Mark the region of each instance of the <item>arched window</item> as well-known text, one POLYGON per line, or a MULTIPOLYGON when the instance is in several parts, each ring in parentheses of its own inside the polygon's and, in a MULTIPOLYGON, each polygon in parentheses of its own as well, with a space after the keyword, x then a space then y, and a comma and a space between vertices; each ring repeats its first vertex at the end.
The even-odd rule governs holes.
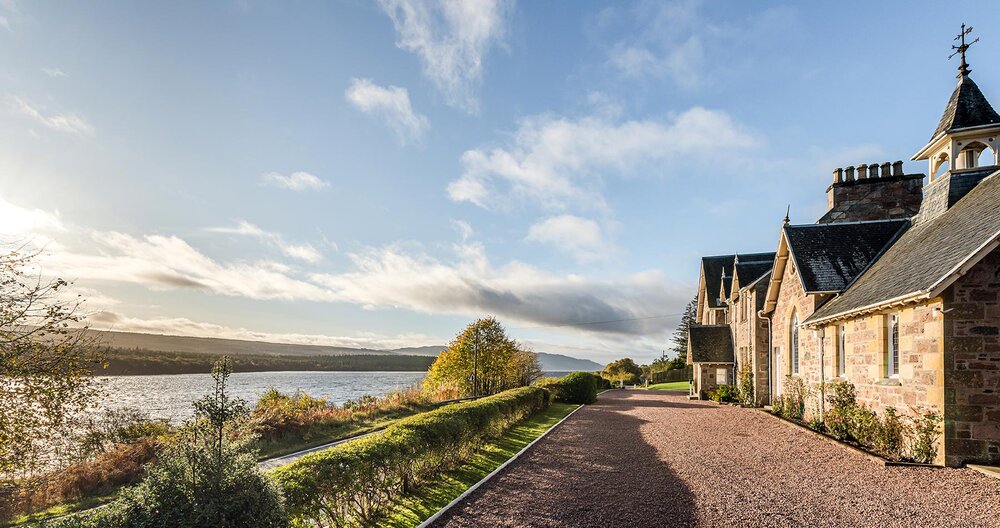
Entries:
POLYGON ((846 323, 839 326, 838 331, 838 376, 843 377, 846 375, 846 323))
POLYGON ((932 164, 932 168, 930 176, 930 182, 935 180, 949 170, 948 155, 947 153, 941 153, 938 157, 934 158, 932 164))
POLYGON ((797 314, 793 314, 791 322, 790 335, 790 350, 791 352, 790 357, 793 375, 797 375, 799 372, 799 324, 797 314))
POLYGON ((899 374, 899 335, 898 314, 893 314, 888 317, 886 339, 885 375, 889 378, 896 378, 899 374))

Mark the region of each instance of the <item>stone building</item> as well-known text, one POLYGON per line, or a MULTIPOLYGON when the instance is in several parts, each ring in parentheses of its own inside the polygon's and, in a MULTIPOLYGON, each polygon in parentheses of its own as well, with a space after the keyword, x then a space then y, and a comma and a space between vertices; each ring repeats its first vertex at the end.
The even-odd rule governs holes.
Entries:
MULTIPOLYGON (((823 384, 838 379, 854 384, 859 401, 881 414, 891 407, 902 415, 930 409, 945 418, 936 461, 952 466, 968 463, 1000 464, 1000 157, 1000 117, 971 78, 963 56, 958 83, 929 142, 911 158, 928 162, 928 174, 904 174, 902 162, 865 164, 835 170, 827 193, 829 210, 813 225, 782 225, 772 270, 750 289, 735 266, 728 296, 712 303, 714 291, 700 285, 699 306, 704 293, 706 314, 713 324, 728 323, 735 345, 734 363, 746 357, 755 370, 756 387, 768 386, 768 395, 780 396, 790 383, 804 382, 820 392, 806 411, 824 413, 823 384), (750 299, 762 305, 758 312, 762 326, 751 331, 741 315, 750 299), (763 356, 750 359, 763 349, 763 356), (710 310, 720 310, 722 319, 710 310)), ((724 272, 713 278, 724 286, 724 272)))
POLYGON ((755 262, 741 262, 737 260, 727 300, 730 327, 733 335, 735 362, 734 382, 740 384, 742 375, 749 376, 755 400, 760 405, 769 402, 770 388, 767 363, 768 359, 768 333, 765 321, 759 312, 763 307, 766 291, 774 261, 774 254, 770 253, 762 260, 755 262))
POLYGON ((690 326, 689 331, 687 362, 692 366, 692 396, 702 398, 705 394, 721 385, 733 384, 734 366, 733 340, 730 327, 724 324, 714 325, 695 325, 690 326))

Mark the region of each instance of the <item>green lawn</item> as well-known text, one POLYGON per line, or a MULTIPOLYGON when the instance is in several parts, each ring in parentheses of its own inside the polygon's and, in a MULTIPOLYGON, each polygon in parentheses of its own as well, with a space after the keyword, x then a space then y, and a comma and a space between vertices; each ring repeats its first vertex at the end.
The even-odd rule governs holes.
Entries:
POLYGON ((685 391, 689 390, 689 381, 680 381, 678 382, 674 382, 662 383, 648 386, 646 390, 681 390, 685 391))
POLYGON ((521 423, 513 428, 497 442, 486 445, 480 451, 470 462, 423 484, 415 493, 401 498, 389 518, 381 526, 387 526, 403 528, 416 526, 442 508, 513 456, 525 446, 540 436, 577 407, 577 405, 555 403, 546 411, 521 423))

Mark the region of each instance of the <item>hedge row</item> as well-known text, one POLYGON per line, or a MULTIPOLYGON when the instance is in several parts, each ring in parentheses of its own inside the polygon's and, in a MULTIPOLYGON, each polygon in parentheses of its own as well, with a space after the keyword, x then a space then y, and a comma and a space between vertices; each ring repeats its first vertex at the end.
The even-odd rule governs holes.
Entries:
POLYGON ((308 455, 291 464, 272 471, 271 475, 283 492, 294 525, 362 526, 375 524, 386 515, 395 498, 430 478, 465 461, 483 444, 500 436, 514 424, 548 407, 552 398, 547 390, 536 386, 509 390, 480 400, 458 403, 404 419, 384 430, 361 439, 308 455))
POLYGON ((590 404, 595 402, 599 391, 610 387, 610 383, 599 375, 592 373, 579 371, 571 373, 561 378, 546 378, 540 381, 540 386, 552 392, 555 400, 560 402, 576 404, 590 404))

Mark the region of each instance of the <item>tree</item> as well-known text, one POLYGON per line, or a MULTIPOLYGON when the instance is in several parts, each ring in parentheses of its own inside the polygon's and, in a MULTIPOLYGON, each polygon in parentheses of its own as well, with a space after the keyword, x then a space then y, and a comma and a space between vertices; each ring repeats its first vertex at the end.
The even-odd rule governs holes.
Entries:
POLYGON ((610 381, 615 382, 622 386, 626 383, 637 383, 642 373, 642 369, 630 358, 623 358, 607 364, 601 373, 601 376, 610 381))
POLYGON ((493 394, 511 388, 528 385, 541 375, 536 354, 508 337, 501 323, 491 316, 473 322, 457 335, 446 350, 442 352, 431 366, 424 382, 425 391, 437 392, 454 389, 460 396, 479 396, 493 394))
POLYGON ((69 282, 61 279, 43 280, 33 263, 36 254, 19 247, 0 255, 0 479, 18 471, 22 476, 57 462, 52 446, 65 442, 70 435, 72 419, 93 402, 97 395, 97 389, 93 383, 93 372, 104 365, 103 355, 97 346, 87 338, 79 310, 82 298, 68 295, 69 282))
POLYGON ((688 350, 688 335, 690 326, 696 322, 697 312, 697 296, 685 306, 680 323, 673 333, 672 338, 674 344, 671 351, 678 355, 676 357, 686 358, 688 350))
POLYGON ((289 523, 278 488, 258 469, 253 435, 245 435, 234 441, 234 426, 249 413, 246 402, 240 399, 231 399, 227 392, 227 382, 232 370, 230 358, 222 357, 213 367, 214 392, 194 403, 196 417, 182 427, 177 438, 164 451, 139 485, 123 491, 119 498, 107 508, 98 511, 91 517, 84 517, 83 527, 167 527, 190 528, 210 526, 231 528, 242 527, 285 528, 289 523))

